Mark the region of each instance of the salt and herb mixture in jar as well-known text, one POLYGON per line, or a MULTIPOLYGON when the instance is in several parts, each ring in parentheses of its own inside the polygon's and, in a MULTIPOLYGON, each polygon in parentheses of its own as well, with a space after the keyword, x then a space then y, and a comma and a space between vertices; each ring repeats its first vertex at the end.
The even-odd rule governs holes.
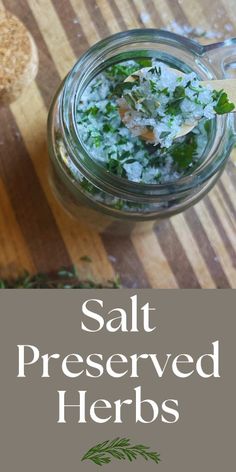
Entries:
POLYGON ((235 139, 233 123, 229 113, 233 107, 224 91, 216 92, 210 89, 203 89, 198 79, 209 79, 214 77, 204 62, 205 47, 160 30, 135 30, 114 35, 101 41, 82 56, 64 82, 56 95, 49 114, 49 148, 51 160, 51 182, 58 197, 71 213, 87 220, 92 213, 92 222, 105 219, 104 228, 108 223, 107 219, 119 222, 144 222, 170 216, 184 210, 198 201, 214 184, 222 171, 235 139), (181 126, 186 123, 194 126, 186 136, 178 136, 181 126), (171 72, 171 67, 185 72, 171 72))
POLYGON ((77 108, 77 122, 78 130, 88 150, 96 161, 104 165, 108 171, 134 182, 153 183, 162 183, 176 180, 192 167, 197 164, 202 155, 207 143, 209 126, 208 120, 213 119, 216 113, 223 113, 230 111, 235 107, 226 100, 228 106, 221 107, 223 91, 220 93, 200 86, 196 74, 192 73, 181 76, 162 63, 146 59, 138 61, 126 61, 108 68, 94 79, 83 94, 77 108), (189 135, 175 139, 183 123, 192 124, 202 118, 201 122, 189 135), (151 130, 154 134, 154 147, 148 146, 148 134, 151 130), (147 138, 146 143, 139 137, 146 134, 147 138), (132 78, 132 82, 124 81, 128 76, 132 78), (119 112, 119 106, 123 112, 123 121, 119 112))
MULTIPOLYGON (((179 139, 174 144, 170 141, 175 135, 176 130, 174 123, 178 118, 177 107, 180 103, 178 97, 173 104, 173 119, 169 118, 172 130, 167 131, 164 124, 162 134, 164 140, 161 145, 152 147, 139 137, 133 134, 130 123, 124 124, 119 113, 119 101, 116 96, 123 92, 127 100, 135 105, 133 97, 135 91, 133 86, 133 94, 130 93, 129 82, 123 82, 126 78, 134 73, 144 65, 150 65, 149 59, 141 61, 127 61, 110 67, 92 81, 83 94, 77 108, 77 121, 78 131, 88 150, 96 161, 105 166, 107 170, 119 176, 135 182, 152 183, 161 183, 175 180, 182 176, 186 170, 195 165, 200 158, 207 144, 208 123, 207 118, 187 136, 179 139)), ((145 121, 148 128, 153 119, 148 117, 145 121)), ((213 113, 209 113, 209 118, 213 118, 213 113)), ((136 126, 138 119, 132 121, 136 126)), ((166 94, 170 88, 166 86, 166 94)), ((163 79, 166 80, 166 73, 163 79)))

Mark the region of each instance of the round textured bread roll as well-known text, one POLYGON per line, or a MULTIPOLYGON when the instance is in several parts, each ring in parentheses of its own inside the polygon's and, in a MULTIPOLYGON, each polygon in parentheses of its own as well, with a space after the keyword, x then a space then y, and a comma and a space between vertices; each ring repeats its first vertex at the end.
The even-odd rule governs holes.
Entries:
POLYGON ((19 19, 4 9, 0 9, 0 103, 9 103, 15 100, 36 76, 38 69, 38 54, 36 45, 31 35, 19 19))

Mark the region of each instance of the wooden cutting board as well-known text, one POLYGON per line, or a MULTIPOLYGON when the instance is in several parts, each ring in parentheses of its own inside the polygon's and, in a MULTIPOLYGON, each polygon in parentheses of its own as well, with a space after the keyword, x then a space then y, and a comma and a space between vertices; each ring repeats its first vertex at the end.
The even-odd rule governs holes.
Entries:
MULTIPOLYGON (((145 27, 173 28, 197 26, 207 30, 222 32, 225 37, 236 36, 235 0, 219 0, 207 3, 203 0, 50 0, 0 0, 0 7, 4 6, 21 19, 33 35, 39 50, 40 67, 37 79, 19 99, 8 108, 0 108, 0 276, 14 276, 26 269, 32 273, 53 271, 65 266, 76 265, 82 278, 90 277, 99 282, 106 282, 118 273, 124 287, 187 288, 236 288, 236 169, 233 162, 236 157, 234 152, 225 172, 217 185, 204 200, 193 208, 160 224, 155 230, 145 236, 133 234, 126 238, 112 237, 105 233, 100 235, 87 228, 84 221, 75 221, 66 214, 54 198, 47 179, 47 166, 46 123, 48 107, 56 88, 81 53, 101 38, 113 33, 130 28, 145 27), (90 263, 80 259, 86 255, 93 259, 90 263)), ((210 41, 218 41, 214 36, 210 41)))

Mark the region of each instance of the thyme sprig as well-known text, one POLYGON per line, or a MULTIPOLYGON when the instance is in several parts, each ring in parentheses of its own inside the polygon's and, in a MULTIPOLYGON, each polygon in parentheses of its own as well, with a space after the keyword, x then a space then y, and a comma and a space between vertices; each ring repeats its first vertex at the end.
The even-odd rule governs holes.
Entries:
MULTIPOLYGON (((71 289, 82 288, 80 289, 99 288, 120 288, 120 283, 118 275, 114 280, 109 280, 104 284, 95 282, 95 281, 87 279, 88 280, 81 280, 77 271, 74 267, 70 268, 66 268, 62 267, 56 272, 48 274, 44 273, 30 274, 26 271, 20 276, 15 278, 5 279, 7 278, 0 278, 0 289, 12 289, 16 288, 23 289, 21 288, 29 289, 46 288, 71 289)), ((87 257, 85 261, 88 261, 87 257)))
POLYGON ((154 461, 157 465, 160 461, 160 455, 156 452, 151 452, 149 447, 142 444, 134 445, 130 445, 130 439, 124 438, 117 438, 113 440, 108 440, 98 444, 89 449, 87 453, 82 457, 81 461, 90 460, 95 464, 101 466, 110 463, 112 459, 123 460, 127 460, 131 462, 139 457, 141 457, 147 461, 150 460, 154 461))

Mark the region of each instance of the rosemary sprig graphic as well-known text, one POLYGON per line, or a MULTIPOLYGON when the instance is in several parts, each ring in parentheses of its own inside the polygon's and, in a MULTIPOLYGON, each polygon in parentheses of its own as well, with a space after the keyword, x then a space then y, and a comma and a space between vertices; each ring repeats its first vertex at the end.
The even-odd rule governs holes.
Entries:
POLYGON ((130 445, 130 439, 124 438, 117 438, 113 440, 108 440, 93 447, 82 457, 81 461, 89 460, 96 464, 100 466, 110 463, 112 459, 124 460, 128 460, 131 462, 136 459, 140 456, 147 461, 150 460, 154 461, 157 465, 160 461, 160 455, 156 452, 149 451, 149 447, 141 444, 135 445, 130 445))

